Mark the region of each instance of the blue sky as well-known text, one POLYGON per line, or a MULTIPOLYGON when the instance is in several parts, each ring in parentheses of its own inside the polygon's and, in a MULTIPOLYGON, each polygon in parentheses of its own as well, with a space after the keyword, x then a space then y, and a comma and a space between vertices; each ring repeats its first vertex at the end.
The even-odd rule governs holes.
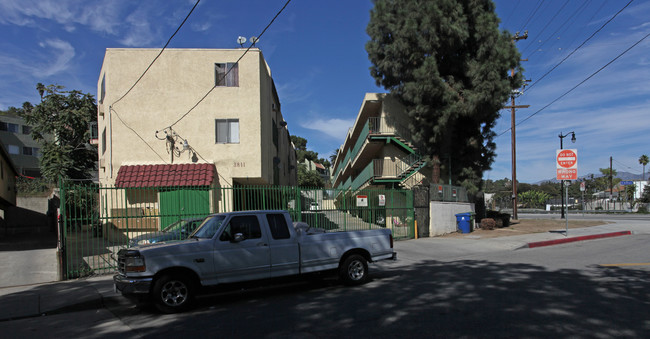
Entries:
MULTIPOLYGON (((615 170, 641 174, 638 156, 650 153, 650 38, 644 40, 583 84, 548 107, 543 108, 573 88, 650 33, 650 1, 634 1, 590 40, 543 79, 539 79, 623 8, 628 1, 582 0, 501 0, 495 2, 503 28, 512 32, 528 30, 528 39, 516 43, 524 58, 525 77, 532 80, 530 89, 517 99, 517 104, 532 106, 517 111, 517 179, 522 182, 534 182, 555 177, 555 151, 559 146, 558 133, 576 131, 577 142, 573 144, 566 137, 565 148, 578 148, 580 176, 609 166, 609 156, 613 157, 615 170)), ((193 0, 102 1, 90 0, 0 0, 0 109, 22 105, 24 101, 39 102, 35 83, 54 84, 95 94, 99 72, 106 48, 129 47, 162 48, 194 4, 193 0)), ((364 47, 368 37, 365 31, 372 1, 315 1, 293 0, 256 44, 264 53, 278 89, 283 112, 291 133, 307 138, 309 148, 326 158, 341 144, 348 129, 353 123, 365 92, 384 92, 369 74, 370 65, 364 47)), ((237 36, 258 36, 286 0, 240 1, 203 0, 170 44, 168 48, 235 48, 237 36)), ((500 179, 511 176, 510 111, 504 109, 496 127, 497 158, 485 178, 500 179)))

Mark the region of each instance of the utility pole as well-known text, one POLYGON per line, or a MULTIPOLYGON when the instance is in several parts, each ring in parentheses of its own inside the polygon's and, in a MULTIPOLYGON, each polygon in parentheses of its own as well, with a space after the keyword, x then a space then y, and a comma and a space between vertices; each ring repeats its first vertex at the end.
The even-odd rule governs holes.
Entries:
MULTIPOLYGON (((613 202, 613 174, 612 170, 613 170, 612 164, 613 158, 614 157, 610 156, 609 180, 610 186, 610 202, 613 202)), ((614 207, 615 209, 615 205, 614 203, 614 207)))
MULTIPOLYGON (((511 95, 511 106, 505 106, 504 108, 511 108, 511 124, 512 166, 512 197, 513 209, 512 220, 518 220, 517 203, 517 190, 516 167, 516 144, 515 121, 515 114, 516 108, 527 108, 531 105, 525 105, 515 106, 515 98, 517 93, 513 92, 511 95)), ((518 40, 527 39, 528 34, 525 30, 524 35, 520 36, 518 31, 513 38, 513 43, 517 42, 518 40)), ((514 77, 515 70, 514 67, 511 71, 511 77, 514 77)), ((520 60, 523 61, 528 61, 526 60, 520 60)))

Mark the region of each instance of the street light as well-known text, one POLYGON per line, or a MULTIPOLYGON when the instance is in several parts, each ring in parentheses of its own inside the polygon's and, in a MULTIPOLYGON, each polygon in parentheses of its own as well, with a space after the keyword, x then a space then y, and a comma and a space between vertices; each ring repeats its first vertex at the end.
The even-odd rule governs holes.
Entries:
MULTIPOLYGON (((563 135, 561 132, 558 136, 560 139, 560 149, 563 149, 563 139, 569 135, 571 135, 571 139, 572 143, 576 143, 575 131, 574 133, 573 131, 563 135)), ((564 188, 564 180, 560 180, 561 188, 560 192, 561 196, 561 218, 565 218, 564 205, 564 194, 563 196, 562 191, 564 188)))

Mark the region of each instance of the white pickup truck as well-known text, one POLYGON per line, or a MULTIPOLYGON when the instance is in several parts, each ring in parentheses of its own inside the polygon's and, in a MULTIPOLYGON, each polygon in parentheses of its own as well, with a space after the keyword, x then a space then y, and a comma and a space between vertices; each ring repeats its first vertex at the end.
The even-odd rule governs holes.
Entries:
POLYGON ((311 228, 304 223, 293 223, 288 213, 281 210, 264 210, 223 213, 211 215, 185 240, 123 249, 118 252, 118 271, 114 278, 115 290, 128 297, 148 296, 160 311, 167 312, 177 312, 186 309, 201 287, 334 270, 338 270, 339 277, 343 283, 350 285, 362 284, 368 280, 368 262, 396 258, 391 231, 387 229, 327 233, 311 228))

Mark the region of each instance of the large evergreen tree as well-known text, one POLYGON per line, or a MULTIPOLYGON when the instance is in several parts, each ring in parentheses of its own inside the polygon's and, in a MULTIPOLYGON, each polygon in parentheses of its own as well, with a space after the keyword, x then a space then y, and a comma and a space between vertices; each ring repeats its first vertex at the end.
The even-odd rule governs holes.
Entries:
POLYGON ((365 46, 373 65, 370 69, 378 84, 386 88, 404 104, 407 110, 414 141, 434 163, 434 181, 440 172, 440 165, 446 166, 451 162, 453 182, 475 190, 479 185, 483 171, 488 170, 495 157, 494 126, 504 103, 521 83, 521 72, 509 77, 509 70, 518 68, 520 56, 509 33, 498 29, 499 20, 495 13, 495 6, 491 0, 374 0, 374 6, 367 29, 370 39, 365 46))
POLYGON ((54 182, 60 177, 68 179, 90 179, 90 172, 95 168, 98 157, 96 147, 88 144, 90 137, 90 122, 97 120, 97 109, 93 95, 89 94, 83 94, 79 91, 64 91, 62 86, 50 85, 46 87, 39 83, 37 89, 41 95, 42 100, 40 104, 33 106, 28 102, 24 104, 20 114, 32 128, 32 137, 43 145, 41 152, 42 156, 40 164, 42 175, 47 179, 54 182), (51 135, 52 139, 45 137, 51 135))

